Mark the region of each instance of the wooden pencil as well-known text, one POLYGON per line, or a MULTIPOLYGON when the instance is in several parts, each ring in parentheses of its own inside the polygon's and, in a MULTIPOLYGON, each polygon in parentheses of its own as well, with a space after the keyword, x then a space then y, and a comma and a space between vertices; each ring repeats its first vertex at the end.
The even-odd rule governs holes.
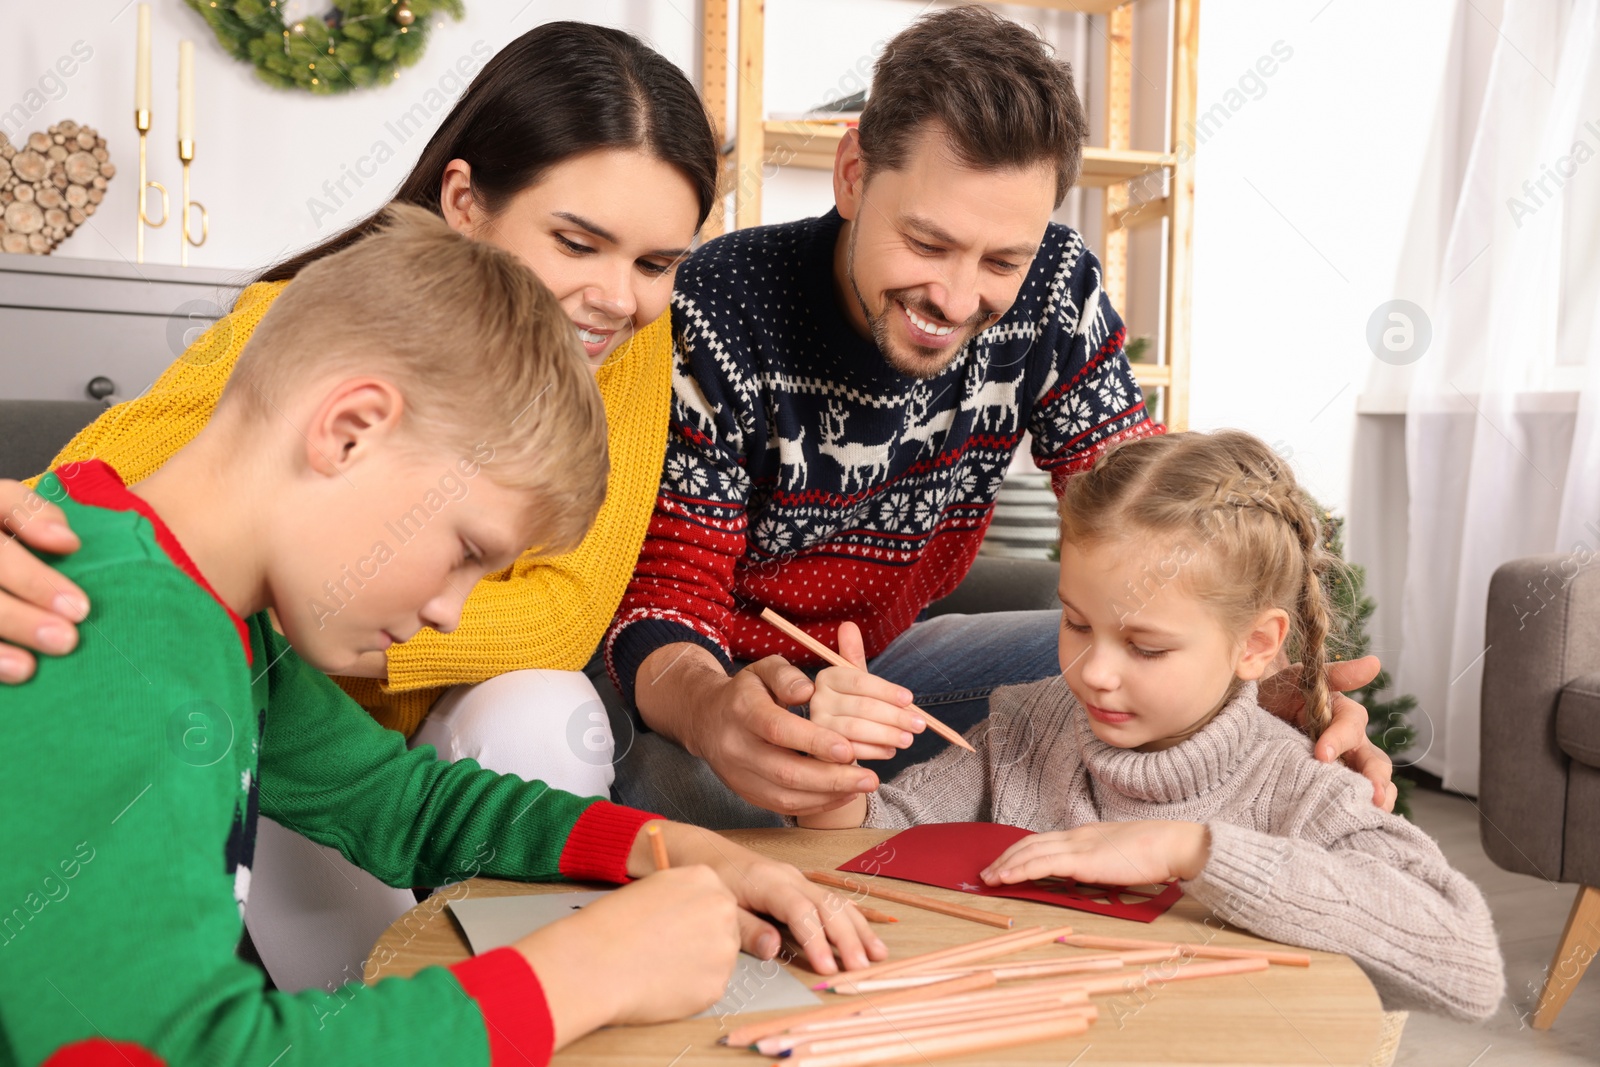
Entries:
POLYGON ((1017 941, 1034 937, 1045 931, 1044 927, 1032 926, 961 945, 953 946, 898 960, 890 960, 851 972, 850 979, 855 980, 882 977, 891 972, 904 970, 908 966, 929 966, 946 961, 974 950, 984 950, 1003 947, 1017 941))
POLYGON ((930 897, 873 883, 867 883, 852 879, 831 871, 814 871, 805 872, 807 878, 818 884, 872 896, 883 900, 1002 928, 1011 929, 1014 923, 1013 917, 996 912, 946 902, 930 897))
POLYGON ((1101 949, 1164 949, 1200 957, 1223 959, 1240 959, 1261 958, 1280 965, 1307 967, 1312 963, 1308 955, 1300 953, 1219 946, 1200 943, 1170 942, 1080 934, 1072 934, 1061 938, 1063 943, 1077 947, 1101 949))
POLYGON ((900 921, 896 916, 868 906, 857 903, 857 909, 869 922, 881 924, 896 923, 900 921))
POLYGON ((1151 985, 1159 985, 1171 982, 1217 977, 1266 970, 1270 965, 1266 960, 1258 958, 1217 960, 1184 965, 1168 970, 1147 969, 1137 974, 1112 975, 1070 980, 1090 996, 1136 991, 1151 985))
POLYGON ((921 1018, 987 1010, 999 1005, 1027 1002, 1087 1002, 1091 993, 1079 981, 1064 979, 1051 982, 1040 982, 1025 986, 998 987, 943 997, 936 1001, 913 1001, 883 1006, 883 998, 899 994, 883 994, 873 998, 857 1013, 848 1017, 797 1023, 786 1032, 795 1034, 859 1025, 865 1020, 881 1019, 908 1022, 921 1018))
POLYGON ((1035 964, 1019 964, 1002 967, 974 968, 897 976, 836 984, 833 988, 834 992, 848 995, 872 993, 921 986, 964 976, 980 969, 990 970, 999 981, 1054 976, 1087 972, 1120 970, 1125 964, 1113 957, 1080 960, 1058 961, 1035 964))
POLYGON ((658 871, 664 871, 669 869, 670 865, 667 849, 658 824, 652 823, 646 827, 646 832, 650 845, 655 866, 658 871))
POLYGON ((1098 1016, 1098 1009, 1091 1005, 1065 1005, 1053 1007, 1027 1007, 1013 1011, 1009 1010, 962 1021, 940 1022, 931 1021, 918 1025, 836 1037, 820 1038, 794 1045, 785 1051, 792 1057, 813 1056, 893 1044, 898 1041, 920 1041, 949 1035, 993 1031, 1002 1027, 1054 1018, 1078 1017, 1092 1023, 1098 1016))
MULTIPOLYGON (((978 945, 931 962, 924 957, 914 957, 877 966, 873 979, 881 979, 918 974, 935 969, 948 969, 969 964, 974 964, 1048 944, 1058 938, 1052 930, 1044 929, 998 945, 978 945)), ((864 971, 834 975, 825 980, 825 986, 840 994, 851 995, 861 991, 855 987, 868 980, 864 971)), ((968 969, 994 969, 985 967, 968 969)))
POLYGON ((1181 954, 1175 950, 1156 949, 1075 957, 1065 960, 1028 962, 999 966, 974 966, 864 979, 855 983, 859 987, 853 992, 866 993, 912 987, 955 978, 981 970, 991 970, 1000 981, 1054 976, 1082 971, 1113 970, 1123 967, 1161 961, 1181 954))
MULTIPOLYGON (((854 668, 853 664, 767 607, 762 612, 763 619, 832 665, 850 668, 854 668)), ((951 743, 970 752, 975 750, 961 735, 924 710, 912 703, 907 709, 922 715, 930 728, 951 743)))
POLYGON ((992 987, 996 984, 993 974, 983 972, 941 984, 885 994, 871 998, 851 999, 799 1013, 748 1023, 729 1032, 721 1043, 736 1047, 751 1044, 761 1038, 777 1034, 804 1023, 847 1017, 861 1012, 913 1001, 924 1001, 992 987))
POLYGON ((815 1040, 947 1022, 966 1021, 1039 1008, 1074 1007, 1083 1012, 1092 1013, 1096 1010, 1082 990, 1068 990, 1049 995, 1034 995, 977 1003, 934 1011, 866 1013, 851 1017, 808 1024, 758 1041, 754 1047, 764 1054, 773 1054, 815 1040))
POLYGON ((904 1040, 871 1048, 823 1055, 792 1057, 783 1061, 783 1067, 869 1067, 880 1064, 917 1063, 922 1061, 993 1050, 1036 1042, 1079 1035, 1086 1032, 1090 1022, 1081 1015, 1075 1014, 1058 1018, 1037 1021, 985 1031, 924 1039, 913 1042, 904 1040))

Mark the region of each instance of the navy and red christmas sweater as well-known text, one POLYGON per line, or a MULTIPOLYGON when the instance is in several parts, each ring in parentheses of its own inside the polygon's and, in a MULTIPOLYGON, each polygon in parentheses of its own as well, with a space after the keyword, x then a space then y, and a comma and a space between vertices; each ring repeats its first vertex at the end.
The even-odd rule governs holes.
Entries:
POLYGON ((934 600, 952 591, 969 569, 992 515, 996 495, 1025 430, 1031 436, 1033 460, 1059 487, 1116 441, 1162 432, 1150 418, 1123 351, 1125 328, 1102 290, 1099 264, 1076 231, 1051 223, 1011 309, 967 343, 941 374, 921 381, 894 371, 872 341, 854 332, 836 301, 832 270, 841 217, 834 211, 823 217, 736 231, 705 244, 679 268, 673 302, 675 342, 674 397, 660 495, 631 581, 603 644, 607 668, 631 706, 637 668, 653 650, 673 642, 698 642, 727 664, 777 653, 802 666, 817 659, 758 617, 769 606, 833 648, 843 620, 860 625, 868 657, 877 655, 934 600))

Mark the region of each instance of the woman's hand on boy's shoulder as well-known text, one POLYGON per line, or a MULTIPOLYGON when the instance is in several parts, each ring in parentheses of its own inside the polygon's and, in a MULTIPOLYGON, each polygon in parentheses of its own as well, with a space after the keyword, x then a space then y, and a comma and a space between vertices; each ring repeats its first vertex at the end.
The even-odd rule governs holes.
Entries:
POLYGON ((1143 820, 1086 824, 1069 830, 1032 834, 1014 843, 980 873, 983 880, 992 887, 1055 877, 1108 885, 1145 885, 1198 877, 1209 858, 1210 836, 1205 825, 1183 821, 1143 820))
POLYGON ((75 648, 78 636, 75 624, 87 617, 89 606, 86 594, 28 549, 55 555, 68 555, 81 546, 61 510, 18 481, 0 478, 0 683, 15 684, 28 680, 37 668, 33 652, 62 656, 75 648))
MULTIPOLYGON (((702 864, 714 871, 733 894, 741 908, 740 931, 744 950, 763 960, 775 957, 783 944, 776 927, 759 916, 767 916, 787 926, 795 941, 803 947, 809 965, 817 974, 835 974, 840 968, 859 969, 887 957, 888 951, 852 901, 806 879, 794 865, 769 859, 710 830, 681 823, 661 822, 662 836, 672 865, 702 864)), ((645 830, 641 828, 629 861, 629 873, 637 877, 653 870, 645 830)))
MULTIPOLYGON (((1366 656, 1354 660, 1330 663, 1326 669, 1331 699, 1332 720, 1315 744, 1314 755, 1318 760, 1329 763, 1339 760, 1368 779, 1373 785, 1373 803, 1385 811, 1392 811, 1397 797, 1397 787, 1392 783, 1393 763, 1389 756, 1372 743, 1367 733, 1368 717, 1365 707, 1343 694, 1365 687, 1379 672, 1382 666, 1376 656, 1366 656)), ((1299 664, 1293 664, 1263 679, 1259 687, 1258 699, 1262 707, 1298 728, 1303 724, 1304 698, 1298 684, 1299 664)))

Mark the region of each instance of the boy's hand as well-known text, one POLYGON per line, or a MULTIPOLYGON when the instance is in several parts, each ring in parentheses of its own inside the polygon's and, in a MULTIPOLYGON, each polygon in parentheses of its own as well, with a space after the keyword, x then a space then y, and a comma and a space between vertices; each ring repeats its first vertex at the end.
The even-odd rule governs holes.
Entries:
POLYGON ((809 702, 809 716, 812 722, 843 735, 853 744, 855 759, 877 760, 890 758, 913 742, 915 734, 925 730, 926 722, 921 715, 907 709, 914 696, 903 687, 868 673, 861 634, 856 624, 846 621, 840 624, 838 634, 839 652, 854 668, 830 666, 817 673, 814 691, 809 702))
POLYGON ((22 546, 55 555, 68 555, 81 547, 78 537, 71 531, 61 510, 21 483, 0 478, 0 683, 14 684, 26 681, 35 672, 36 662, 27 650, 62 656, 75 648, 78 636, 75 624, 87 617, 89 606, 84 592, 22 546))
POLYGON ((652 1023, 680 1019, 713 1004, 723 994, 734 967, 739 946, 739 910, 732 894, 714 872, 703 866, 684 866, 627 885, 562 920, 541 929, 515 943, 541 981, 554 1022, 556 1049, 604 1025, 652 1023))
MULTIPOLYGON (((680 864, 702 864, 714 871, 733 894, 741 908, 740 931, 744 950, 761 959, 772 959, 781 948, 781 938, 774 926, 758 916, 769 916, 788 927, 795 941, 802 945, 812 970, 825 976, 839 972, 835 952, 846 969, 858 969, 888 957, 887 947, 879 940, 853 902, 806 880, 796 867, 764 857, 709 830, 685 824, 662 821, 660 825, 670 861, 675 868, 680 864)), ((629 856, 628 873, 643 878, 655 871, 645 830, 641 828, 629 856)))
POLYGON ((1124 886, 1152 884, 1197 877, 1209 858, 1210 838, 1206 826, 1188 822, 1146 820, 1087 824, 1070 830, 1031 835, 1013 844, 980 874, 987 885, 998 886, 1052 877, 1070 878, 1089 883, 1124 886))

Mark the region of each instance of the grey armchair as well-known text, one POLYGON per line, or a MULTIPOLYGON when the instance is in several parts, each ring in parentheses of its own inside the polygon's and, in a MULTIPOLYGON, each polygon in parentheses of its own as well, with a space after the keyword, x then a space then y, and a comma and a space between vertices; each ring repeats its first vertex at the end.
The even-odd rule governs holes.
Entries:
POLYGON ((1528 557, 1505 564, 1493 575, 1489 590, 1482 692, 1480 779, 1481 838, 1487 855, 1502 868, 1580 886, 1536 1006, 1532 1026, 1549 1029, 1600 946, 1600 556, 1586 549, 1572 554, 1528 557))

